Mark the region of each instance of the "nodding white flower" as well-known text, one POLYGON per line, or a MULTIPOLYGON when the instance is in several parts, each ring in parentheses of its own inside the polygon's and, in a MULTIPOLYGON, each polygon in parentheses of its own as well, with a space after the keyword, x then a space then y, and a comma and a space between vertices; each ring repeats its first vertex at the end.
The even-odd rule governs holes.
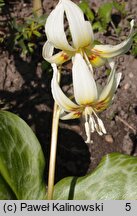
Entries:
POLYGON ((61 114, 60 118, 63 120, 79 118, 79 117, 84 116, 85 120, 85 129, 87 137, 86 143, 91 141, 91 132, 97 131, 100 136, 106 133, 106 130, 102 121, 98 116, 97 113, 102 111, 106 109, 110 104, 112 100, 121 78, 121 73, 115 73, 114 62, 110 62, 111 72, 108 78, 106 86, 102 90, 97 86, 93 76, 93 74, 86 63, 83 58, 80 54, 76 54, 73 60, 73 65, 72 69, 73 73, 72 72, 73 80, 74 96, 75 102, 69 99, 63 92, 60 87, 58 83, 58 72, 56 64, 52 64, 54 72, 51 87, 52 85, 52 92, 54 99, 61 109, 61 114))
POLYGON ((50 14, 47 19, 46 26, 45 24, 45 29, 47 37, 47 41, 43 47, 43 55, 44 59, 51 63, 55 63, 58 65, 63 63, 67 61, 78 52, 81 50, 84 54, 84 58, 89 61, 92 65, 97 67, 102 65, 105 63, 106 59, 114 57, 127 52, 130 49, 132 41, 133 32, 134 20, 130 21, 131 29, 129 35, 126 40, 115 46, 109 45, 94 45, 94 37, 92 27, 89 21, 85 21, 83 12, 81 10, 76 4, 69 0, 60 0, 56 7, 50 14), (68 40, 65 30, 65 18, 68 22, 68 29, 70 33, 71 41, 68 40), (54 48, 61 50, 58 53, 54 54, 54 48))

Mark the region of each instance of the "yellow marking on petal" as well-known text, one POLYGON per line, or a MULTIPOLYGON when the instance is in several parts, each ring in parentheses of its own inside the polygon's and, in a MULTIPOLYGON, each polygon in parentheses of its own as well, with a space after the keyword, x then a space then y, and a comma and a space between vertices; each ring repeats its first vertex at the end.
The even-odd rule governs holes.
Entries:
POLYGON ((54 52, 54 48, 55 48, 52 44, 52 43, 48 41, 44 44, 42 54, 44 59, 50 63, 53 64, 51 63, 55 63, 57 65, 63 64, 65 62, 70 59, 73 54, 72 52, 68 52, 68 53, 65 51, 61 51, 55 54, 53 54, 54 52))
POLYGON ((79 118, 80 117, 82 113, 78 111, 79 112, 77 112, 74 114, 76 118, 79 118))
POLYGON ((92 105, 92 106, 96 112, 100 112, 104 110, 108 107, 111 102, 110 97, 107 97, 106 99, 92 105))
POLYGON ((69 59, 69 57, 66 53, 62 53, 61 57, 65 60, 65 61, 69 59))
POLYGON ((89 60, 92 65, 92 66, 97 67, 103 66, 105 64, 106 60, 106 59, 100 57, 98 53, 97 54, 93 53, 92 54, 88 56, 89 60))
POLYGON ((92 53, 96 54, 98 56, 103 53, 104 53, 104 52, 93 48, 92 51, 92 53))
POLYGON ((57 65, 62 64, 70 59, 70 55, 69 57, 67 54, 63 52, 61 55, 56 56, 56 61, 55 62, 57 65))

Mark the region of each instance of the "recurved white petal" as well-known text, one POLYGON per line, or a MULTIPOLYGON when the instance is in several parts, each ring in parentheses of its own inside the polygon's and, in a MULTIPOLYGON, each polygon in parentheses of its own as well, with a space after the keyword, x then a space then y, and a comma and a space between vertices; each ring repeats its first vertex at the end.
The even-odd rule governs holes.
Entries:
POLYGON ((98 55, 104 58, 111 58, 119 55, 122 54, 127 53, 130 48, 132 43, 133 31, 134 24, 134 20, 133 19, 130 23, 131 27, 130 33, 127 39, 119 44, 117 45, 95 45, 93 49, 92 50, 93 54, 94 52, 100 54, 98 55))
POLYGON ((80 105, 87 105, 92 103, 93 102, 98 98, 98 94, 96 84, 93 76, 91 70, 90 72, 89 68, 86 63, 82 56, 80 54, 76 54, 74 58, 72 72, 73 79, 74 95, 76 102, 80 105))
POLYGON ((103 101, 107 99, 106 98, 110 95, 110 93, 114 92, 115 82, 115 68, 114 64, 112 69, 111 67, 111 72, 108 78, 107 84, 106 85, 102 91, 99 97, 99 101, 103 101))
POLYGON ((68 112, 73 111, 78 108, 80 107, 78 106, 69 99, 63 92, 60 87, 58 83, 58 73, 56 64, 52 64, 53 70, 54 70, 53 77, 51 84, 53 97, 57 104, 64 110, 68 112))
POLYGON ((60 1, 56 7, 50 14, 47 19, 45 27, 46 34, 48 39, 54 46, 55 47, 62 50, 68 50, 72 51, 74 50, 69 44, 66 37, 64 29, 64 10, 63 5, 60 1))
POLYGON ((118 73, 116 73, 115 76, 116 83, 115 86, 115 92, 120 82, 122 75, 122 73, 120 72, 118 73))
POLYGON ((42 54, 44 59, 47 60, 48 59, 53 55, 54 47, 50 42, 50 41, 47 40, 43 47, 42 54))
POLYGON ((54 55, 53 54, 54 50, 54 46, 48 41, 44 44, 42 54, 44 59, 50 63, 54 63, 58 65, 61 64, 62 64, 67 61, 71 58, 71 56, 70 52, 68 53, 67 53, 63 51, 60 52, 54 55))
POLYGON ((93 33, 91 25, 89 22, 84 20, 84 15, 82 11, 76 4, 69 0, 62 0, 62 2, 67 18, 68 21, 71 34, 72 37, 73 45, 76 49, 87 46, 91 43, 92 43, 94 39, 93 38, 93 33))
POLYGON ((97 101, 107 101, 105 102, 109 104, 110 103, 117 88, 121 78, 121 73, 117 73, 116 75, 115 70, 115 66, 113 61, 111 64, 111 66, 112 66, 110 75, 109 75, 107 83, 99 97, 99 100, 97 101))
POLYGON ((63 113, 63 115, 60 115, 60 119, 63 120, 67 120, 79 118, 81 115, 81 113, 79 112, 71 112, 69 113, 63 113))

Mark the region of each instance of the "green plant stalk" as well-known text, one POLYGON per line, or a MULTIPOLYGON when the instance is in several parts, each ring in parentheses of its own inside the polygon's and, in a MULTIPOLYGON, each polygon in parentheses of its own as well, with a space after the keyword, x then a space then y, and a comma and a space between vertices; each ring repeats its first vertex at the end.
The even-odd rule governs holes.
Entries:
MULTIPOLYGON (((57 105, 55 101, 54 104, 53 114, 52 127, 51 141, 50 156, 49 169, 48 182, 48 200, 52 200, 53 198, 54 187, 55 173, 56 157, 57 146, 58 130, 59 121, 60 109, 58 105, 57 105)), ((58 82, 60 82, 61 75, 59 71, 58 76, 58 82)))

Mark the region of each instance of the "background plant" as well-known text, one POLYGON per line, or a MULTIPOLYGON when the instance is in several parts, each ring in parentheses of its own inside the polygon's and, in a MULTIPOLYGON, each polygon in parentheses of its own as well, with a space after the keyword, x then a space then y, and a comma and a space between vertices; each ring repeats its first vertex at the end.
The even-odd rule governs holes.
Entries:
MULTIPOLYGON (((109 27, 113 28, 114 31, 117 37, 120 34, 122 29, 119 26, 115 21, 113 17, 115 16, 112 16, 116 14, 120 16, 120 19, 126 19, 127 12, 126 11, 126 7, 125 9, 126 4, 125 2, 121 2, 120 4, 116 1, 115 1, 104 3, 99 7, 97 11, 95 11, 91 8, 89 6, 89 2, 86 0, 82 0, 79 4, 79 6, 82 10, 86 16, 88 20, 92 22, 92 26, 94 31, 99 32, 105 33, 109 27)), ((132 55, 136 57, 137 55, 137 34, 135 34, 133 38, 133 44, 130 52, 131 52, 132 55)), ((98 41, 95 42, 98 43, 98 41)), ((136 29, 136 25, 135 28, 136 29)), ((136 30, 134 31, 136 32, 136 30)))
MULTIPOLYGON (((0 36, 0 43, 5 43, 3 44, 9 43, 10 45, 10 49, 14 50, 21 53, 21 56, 30 56, 34 54, 34 52, 40 45, 45 39, 44 27, 45 25, 47 15, 45 14, 33 12, 33 14, 18 21, 14 18, 13 17, 9 23, 9 34, 5 34, 5 36, 0 36)), ((99 7, 97 11, 94 11, 91 7, 90 9, 88 0, 84 0, 80 1, 79 6, 82 10, 86 16, 88 20, 92 22, 93 30, 97 32, 100 32, 105 33, 109 27, 113 28, 118 37, 119 33, 120 35, 121 29, 113 19, 113 15, 116 13, 123 19, 127 18, 126 17, 126 13, 125 4, 123 1, 120 5, 118 2, 114 1, 106 3, 104 3, 99 7)), ((137 42, 136 35, 135 35, 133 43, 133 48, 131 52, 132 55, 137 56, 136 52, 137 42)), ((4 0, 0 0, 0 7, 1 11, 2 9, 5 5, 5 1, 4 0)), ((39 5, 38 3, 37 8, 39 5)))
POLYGON ((44 28, 46 16, 45 15, 39 16, 38 17, 35 13, 33 16, 22 21, 24 22, 18 24, 14 18, 12 22, 11 21, 11 26, 12 30, 14 33, 13 44, 13 48, 17 50, 18 49, 20 50, 22 55, 24 56, 33 54, 41 40, 42 40, 43 35, 42 34, 42 29, 44 28))

